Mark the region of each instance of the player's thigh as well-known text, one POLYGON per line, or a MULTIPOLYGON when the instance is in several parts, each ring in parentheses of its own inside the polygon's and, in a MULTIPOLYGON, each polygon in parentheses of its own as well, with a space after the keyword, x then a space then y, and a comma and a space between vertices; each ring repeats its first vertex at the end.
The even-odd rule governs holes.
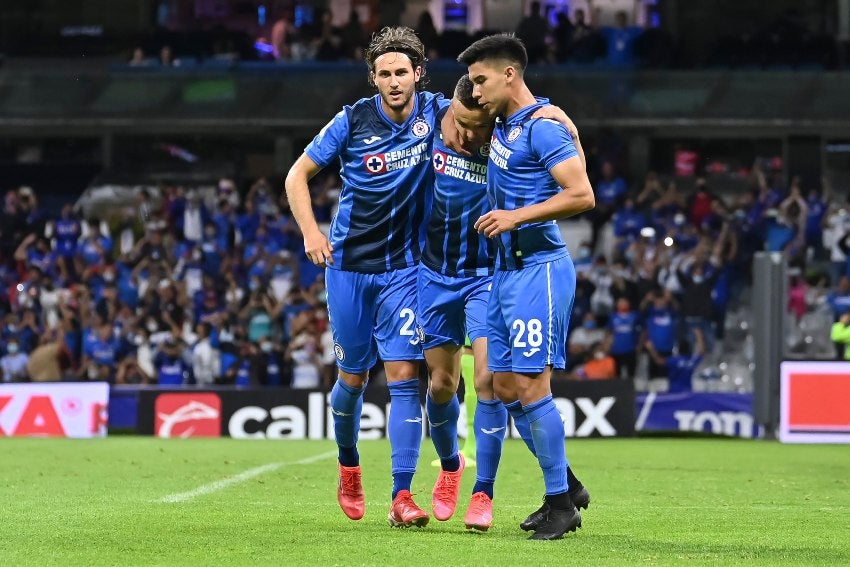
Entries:
POLYGON ((487 316, 487 351, 488 369, 494 372, 507 372, 511 371, 510 329, 506 320, 501 297, 506 272, 497 272, 493 277, 490 295, 488 299, 487 316))
POLYGON ((417 306, 416 317, 418 325, 421 329, 422 349, 427 350, 446 344, 458 346, 462 345, 465 339, 464 328, 464 279, 451 277, 440 274, 424 266, 420 266, 417 275, 417 292, 416 296, 417 306))
POLYGON ((506 322, 510 331, 509 336, 513 371, 529 374, 541 373, 547 367, 564 368, 566 359, 566 339, 569 316, 575 293, 575 271, 569 257, 510 272, 503 285, 500 299, 506 322))
POLYGON ((421 337, 417 330, 416 319, 417 299, 417 267, 396 270, 379 275, 380 287, 377 300, 377 307, 374 332, 380 356, 385 362, 422 360, 421 337))
POLYGON ((326 285, 328 292, 328 313, 334 341, 334 348, 338 367, 347 373, 358 374, 367 371, 377 362, 377 348, 373 335, 377 306, 378 287, 373 274, 365 274, 333 269, 326 269, 326 285))
POLYGON ((488 334, 488 306, 492 285, 492 276, 469 278, 464 288, 464 312, 466 336, 474 343, 478 338, 486 338, 488 334))

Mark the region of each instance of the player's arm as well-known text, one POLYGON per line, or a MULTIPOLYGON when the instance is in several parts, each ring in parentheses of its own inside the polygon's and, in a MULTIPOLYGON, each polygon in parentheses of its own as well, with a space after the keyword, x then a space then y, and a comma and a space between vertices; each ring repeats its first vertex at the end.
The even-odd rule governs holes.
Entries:
POLYGON ((580 140, 579 134, 576 126, 570 117, 566 114, 564 110, 555 105, 548 105, 540 108, 532 114, 532 118, 545 118, 556 121, 564 125, 571 137, 581 160, 583 166, 586 170, 586 164, 585 155, 580 140))
POLYGON ((551 167, 549 172, 563 190, 543 202, 513 210, 493 210, 480 217, 475 226, 476 230, 489 237, 513 230, 524 224, 567 218, 591 209, 595 206, 595 197, 584 167, 579 157, 575 155, 551 167))
POLYGON ((295 220, 301 230, 304 240, 305 252, 312 263, 323 266, 327 262, 332 263, 332 253, 333 249, 327 238, 320 230, 313 211, 308 181, 322 169, 306 153, 302 153, 288 172, 285 182, 285 188, 288 200, 295 220))

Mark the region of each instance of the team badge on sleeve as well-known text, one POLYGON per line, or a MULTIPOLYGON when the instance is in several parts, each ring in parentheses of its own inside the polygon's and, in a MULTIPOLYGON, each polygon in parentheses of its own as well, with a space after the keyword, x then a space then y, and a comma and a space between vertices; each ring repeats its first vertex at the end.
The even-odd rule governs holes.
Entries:
POLYGON ((522 126, 516 126, 508 132, 507 140, 508 142, 512 142, 516 140, 520 135, 522 131, 522 126))
POLYGON ((418 138, 424 138, 430 132, 431 128, 427 121, 423 119, 419 118, 412 123, 411 130, 412 134, 418 138))
POLYGON ((438 151, 434 151, 432 160, 435 171, 439 172, 443 172, 446 165, 446 154, 438 151))
POLYGON ((374 155, 368 155, 364 156, 364 163, 367 171, 372 174, 377 174, 385 172, 386 168, 386 162, 383 154, 376 154, 374 155))

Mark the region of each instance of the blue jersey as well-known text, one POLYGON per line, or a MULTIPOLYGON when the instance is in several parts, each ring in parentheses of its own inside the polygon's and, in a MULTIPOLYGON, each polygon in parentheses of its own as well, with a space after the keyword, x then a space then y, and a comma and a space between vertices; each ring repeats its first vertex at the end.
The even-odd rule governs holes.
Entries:
MULTIPOLYGON (((578 154, 571 137, 563 125, 549 119, 532 119, 531 115, 540 107, 548 104, 548 100, 537 98, 538 102, 520 110, 504 120, 497 119, 491 143, 487 176, 488 197, 492 208, 507 210, 512 210, 546 201, 562 189, 548 172, 552 167, 578 154)), ((497 236, 497 270, 513 270, 558 259, 568 255, 559 227, 554 220, 523 225, 516 230, 497 236)))
POLYGON ((338 212, 331 224, 329 240, 334 249, 331 268, 364 273, 380 273, 418 265, 424 240, 425 218, 428 213, 430 192, 426 190, 431 174, 429 163, 435 120, 440 107, 449 104, 439 95, 418 92, 414 97, 414 108, 405 123, 397 124, 384 114, 379 95, 361 100, 351 106, 347 106, 330 121, 305 149, 305 153, 321 168, 339 158, 342 183, 338 212))
MULTIPOLYGON (((486 276, 492 274, 492 269, 495 246, 492 240, 482 236, 475 230, 474 225, 478 218, 490 209, 487 198, 486 175, 489 150, 487 143, 469 157, 455 153, 444 144, 441 135, 438 131, 434 138, 432 163, 435 176, 432 207, 422 259, 424 265, 441 274, 456 277, 486 276)), ((436 126, 439 130, 439 118, 436 126)))

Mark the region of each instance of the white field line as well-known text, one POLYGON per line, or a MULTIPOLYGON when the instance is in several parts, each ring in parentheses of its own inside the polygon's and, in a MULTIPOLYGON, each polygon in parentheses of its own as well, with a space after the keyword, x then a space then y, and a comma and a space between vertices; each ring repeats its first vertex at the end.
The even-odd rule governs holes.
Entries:
POLYGON ((161 503, 180 503, 224 489, 228 487, 251 479, 287 466, 300 465, 305 465, 324 460, 336 455, 337 451, 330 451, 292 462, 284 462, 272 463, 249 469, 238 474, 212 483, 206 484, 189 491, 168 495, 158 500, 161 503))

